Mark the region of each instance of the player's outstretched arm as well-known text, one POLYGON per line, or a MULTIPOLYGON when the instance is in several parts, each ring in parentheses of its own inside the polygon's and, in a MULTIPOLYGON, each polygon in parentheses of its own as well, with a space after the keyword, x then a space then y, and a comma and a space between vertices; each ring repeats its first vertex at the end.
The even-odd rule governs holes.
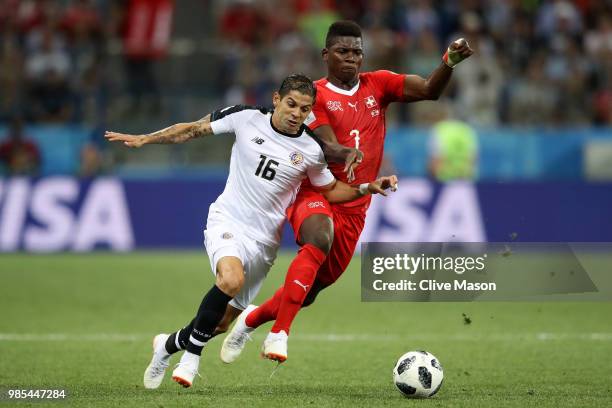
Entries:
POLYGON ((386 190, 396 191, 398 187, 398 179, 396 175, 381 177, 374 181, 369 183, 364 183, 355 187, 338 180, 335 181, 326 186, 320 187, 321 192, 330 203, 338 203, 352 201, 365 195, 370 194, 380 194, 384 196, 388 195, 386 190))
POLYGON ((347 179, 349 183, 355 180, 354 169, 360 164, 363 159, 364 155, 359 149, 347 147, 338 143, 337 139, 333 130, 330 125, 322 125, 313 131, 322 143, 322 149, 327 162, 345 163, 344 173, 347 173, 347 179))
POLYGON ((465 39, 461 38, 451 43, 443 57, 440 66, 433 71, 427 79, 425 79, 417 75, 406 75, 404 81, 404 87, 403 94, 405 102, 412 102, 424 100, 437 100, 445 89, 452 75, 453 67, 474 53, 465 39))
POLYGON ((125 146, 138 148, 146 144, 168 144, 183 143, 191 139, 205 136, 213 133, 210 123, 210 114, 197 121, 188 123, 179 123, 153 133, 140 135, 125 134, 108 131, 105 132, 105 138, 112 142, 117 141, 124 142, 125 146))

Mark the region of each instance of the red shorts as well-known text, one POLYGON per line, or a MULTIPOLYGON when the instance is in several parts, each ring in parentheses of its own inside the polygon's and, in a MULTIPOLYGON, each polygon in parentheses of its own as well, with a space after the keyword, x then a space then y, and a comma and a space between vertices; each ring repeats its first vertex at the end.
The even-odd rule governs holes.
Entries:
POLYGON ((328 256, 320 268, 317 275, 316 280, 326 286, 331 285, 341 276, 350 263, 365 222, 365 208, 360 208, 351 212, 343 211, 336 206, 330 205, 323 195, 311 189, 300 189, 293 205, 287 209, 287 217, 294 231, 296 242, 299 242, 299 231, 304 220, 312 214, 324 214, 332 218, 334 226, 334 239, 328 256))

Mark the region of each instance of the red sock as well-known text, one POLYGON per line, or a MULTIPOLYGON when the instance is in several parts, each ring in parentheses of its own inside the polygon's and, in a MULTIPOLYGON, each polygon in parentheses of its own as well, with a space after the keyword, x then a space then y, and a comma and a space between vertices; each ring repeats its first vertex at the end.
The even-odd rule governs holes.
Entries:
POLYGON ((318 270, 326 258, 326 254, 314 245, 306 244, 299 250, 297 255, 291 264, 288 270, 280 303, 275 323, 270 331, 277 333, 283 329, 289 335, 289 330, 292 323, 313 284, 318 270))
POLYGON ((246 325, 252 328, 256 328, 265 323, 269 321, 275 320, 280 305, 283 292, 283 285, 275 293, 275 294, 247 316, 245 320, 246 325))

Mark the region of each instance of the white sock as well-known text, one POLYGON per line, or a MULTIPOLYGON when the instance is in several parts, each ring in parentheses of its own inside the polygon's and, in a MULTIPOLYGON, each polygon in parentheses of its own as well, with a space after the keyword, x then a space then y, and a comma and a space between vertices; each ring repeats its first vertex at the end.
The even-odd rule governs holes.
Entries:
POLYGON ((199 364, 200 358, 200 356, 196 354, 191 353, 187 351, 185 351, 180 360, 181 363, 194 362, 195 364, 199 364))
POLYGON ((273 339, 279 339, 286 338, 288 337, 287 333, 283 330, 282 330, 277 333, 270 332, 268 335, 268 338, 273 339))

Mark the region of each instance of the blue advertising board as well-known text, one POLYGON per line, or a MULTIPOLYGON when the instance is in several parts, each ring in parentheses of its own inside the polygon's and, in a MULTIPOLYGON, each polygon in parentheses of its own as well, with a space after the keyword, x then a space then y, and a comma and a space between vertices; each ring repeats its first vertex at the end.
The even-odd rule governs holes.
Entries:
MULTIPOLYGON (((18 178, 0 179, 0 251, 88 251, 98 249, 125 251, 137 249, 184 248, 201 248, 209 204, 224 190, 224 180, 168 180, 126 181, 116 178, 101 178, 85 181, 69 177, 48 177, 38 179, 18 178)), ((400 190, 386 198, 376 196, 370 209, 362 241, 468 241, 472 242, 517 240, 522 241, 612 242, 612 185, 576 183, 455 183, 439 185, 425 179, 401 179, 400 190)), ((293 237, 287 226, 282 243, 286 247, 292 245, 293 237)))

